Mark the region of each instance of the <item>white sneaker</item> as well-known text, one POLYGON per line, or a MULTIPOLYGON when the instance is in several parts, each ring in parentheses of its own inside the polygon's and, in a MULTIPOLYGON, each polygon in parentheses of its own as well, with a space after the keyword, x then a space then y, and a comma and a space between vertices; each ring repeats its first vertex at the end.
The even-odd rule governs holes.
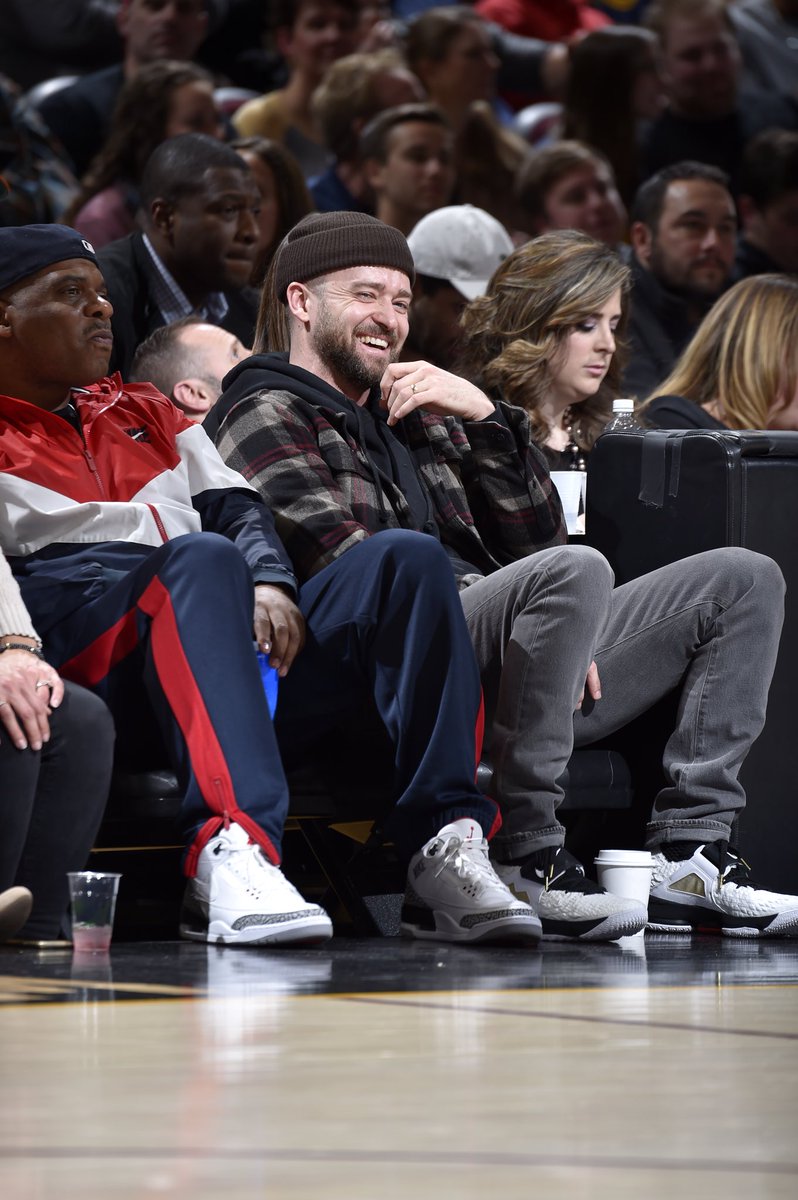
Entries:
POLYGON ((586 877, 582 865, 562 847, 551 847, 531 854, 522 860, 510 864, 497 863, 497 873, 512 893, 529 903, 540 917, 543 940, 609 941, 634 934, 644 928, 646 923, 646 908, 640 903, 613 895, 586 877))
POLYGON ((659 932, 691 935, 692 931, 720 933, 727 937, 748 938, 798 936, 798 896, 774 893, 760 888, 751 880, 748 865, 735 850, 720 843, 666 843, 655 853, 647 930, 659 932))
POLYGON ((200 854, 196 876, 188 881, 181 914, 180 935, 186 939, 211 943, 253 945, 315 942, 329 939, 332 935, 332 923, 327 913, 319 906, 308 903, 285 877, 279 868, 270 864, 260 849, 240 826, 232 824, 209 841, 200 854))
POLYGON ((487 842, 479 825, 472 820, 458 820, 446 826, 411 859, 401 917, 401 933, 418 938, 462 942, 500 942, 519 941, 536 944, 541 936, 540 922, 532 909, 513 895, 497 876, 489 860, 487 842))

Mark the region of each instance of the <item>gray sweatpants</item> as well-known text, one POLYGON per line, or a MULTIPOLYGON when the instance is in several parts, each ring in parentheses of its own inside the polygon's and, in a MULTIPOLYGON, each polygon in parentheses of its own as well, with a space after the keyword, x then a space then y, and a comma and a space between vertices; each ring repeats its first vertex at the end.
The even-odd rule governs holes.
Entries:
POLYGON ((494 776, 493 795, 502 809, 503 825, 492 846, 496 858, 510 860, 563 841, 564 831, 555 814, 563 793, 558 781, 574 747, 589 744, 619 729, 676 688, 679 694, 678 716, 662 757, 666 784, 656 797, 647 834, 648 847, 675 840, 715 840, 728 837, 732 821, 746 801, 737 775, 749 749, 762 728, 783 619, 784 581, 778 566, 770 559, 739 547, 713 550, 669 565, 615 589, 611 567, 599 553, 587 547, 568 546, 546 550, 504 568, 463 590, 461 597, 481 671, 494 776), (575 711, 592 659, 598 667, 603 697, 575 711))

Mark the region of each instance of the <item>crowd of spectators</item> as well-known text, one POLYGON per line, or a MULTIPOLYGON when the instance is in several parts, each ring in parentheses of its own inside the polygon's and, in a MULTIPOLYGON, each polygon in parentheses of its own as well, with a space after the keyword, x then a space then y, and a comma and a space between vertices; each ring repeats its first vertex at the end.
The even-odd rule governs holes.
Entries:
MULTIPOLYGON (((641 0, 636 4, 492 0, 444 5, 410 0, 65 0, 48 21, 32 5, 6 0, 0 15, 0 230, 72 228, 104 279, 95 317, 114 334, 109 366, 126 384, 155 385, 192 426, 201 424, 225 390, 224 378, 252 353, 289 349, 302 330, 302 300, 279 291, 280 252, 290 234, 315 214, 349 214, 342 225, 328 224, 332 273, 349 263, 337 240, 374 217, 396 233, 389 265, 410 280, 399 301, 411 314, 403 337, 368 326, 373 351, 464 377, 496 401, 523 409, 542 461, 555 470, 582 469, 619 393, 639 401, 641 420, 671 428, 798 429, 795 324, 798 259, 798 0, 641 0), (565 332, 582 339, 588 366, 557 360, 565 332), (591 386, 577 386, 569 372, 587 370, 591 386)), ((42 893, 26 929, 54 929, 65 897, 45 890, 40 862, 28 869, 23 830, 0 882, 42 893)), ((31 683, 24 649, 0 659, 0 771, 8 772, 10 713, 31 683)), ((56 739, 86 696, 72 681, 51 726, 56 739)), ((396 462, 392 444, 378 427, 366 450, 383 440, 369 479, 396 462)), ((87 818, 79 836, 52 861, 81 857, 97 824, 87 818)), ((326 936, 326 919, 300 901, 302 927, 326 936)), ((31 814, 42 790, 35 772, 25 784, 31 814)), ((225 834, 223 858, 243 850, 225 834)), ((24 638, 39 646, 28 617, 24 638)), ((19 550, 2 545, 14 568, 19 550)))

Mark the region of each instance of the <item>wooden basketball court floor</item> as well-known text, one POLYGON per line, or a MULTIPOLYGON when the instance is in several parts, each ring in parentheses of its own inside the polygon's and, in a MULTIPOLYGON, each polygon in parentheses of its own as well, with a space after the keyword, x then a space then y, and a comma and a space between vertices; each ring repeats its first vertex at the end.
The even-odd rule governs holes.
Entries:
POLYGON ((700 938, 691 941, 639 936, 609 945, 545 944, 542 950, 477 949, 388 938, 336 939, 325 948, 274 951, 208 947, 180 942, 116 943, 108 957, 75 958, 69 951, 0 948, 0 1197, 7 1200, 179 1197, 194 1200, 407 1200, 522 1198, 798 1198, 798 941, 755 942, 700 938))

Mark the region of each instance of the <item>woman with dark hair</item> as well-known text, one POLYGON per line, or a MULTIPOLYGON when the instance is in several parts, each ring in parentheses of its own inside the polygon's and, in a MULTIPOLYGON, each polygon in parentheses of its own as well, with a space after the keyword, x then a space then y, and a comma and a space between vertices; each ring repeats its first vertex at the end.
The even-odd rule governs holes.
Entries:
POLYGON ((212 76, 200 66, 187 62, 160 60, 144 67, 123 87, 116 107, 109 137, 82 181, 82 188, 66 215, 66 220, 98 248, 132 232, 136 226, 136 213, 139 205, 138 186, 145 164, 156 147, 169 138, 185 133, 202 133, 222 139, 224 130, 214 99, 212 76))
POLYGON ((510 233, 520 228, 514 187, 516 174, 530 151, 526 142, 507 125, 501 123, 494 111, 499 61, 493 49, 488 28, 483 20, 469 8, 452 6, 431 9, 417 16, 408 27, 404 48, 408 64, 421 81, 431 102, 443 111, 455 133, 456 201, 482 208, 502 222, 510 233))
POLYGON ((463 315, 464 353, 460 371, 490 395, 527 410, 534 438, 554 469, 579 469, 611 414, 612 400, 616 395, 621 371, 615 354, 626 317, 630 272, 611 248, 578 231, 551 231, 517 249, 502 263, 490 281, 486 295, 471 302, 463 315))
POLYGON ((620 195, 628 208, 640 182, 639 133, 641 122, 656 119, 666 102, 656 63, 656 36, 648 30, 631 26, 611 26, 590 33, 573 45, 570 52, 571 68, 565 96, 563 137, 586 143, 603 153, 612 166, 620 195))
POLYGON ((311 178, 325 170, 329 163, 328 151, 321 141, 321 135, 311 105, 313 93, 332 63, 357 49, 360 0, 271 0, 262 7, 271 32, 272 48, 284 62, 287 77, 284 85, 246 102, 234 114, 233 123, 239 135, 265 137, 284 145, 293 154, 306 178, 311 178))
POLYGON ((280 143, 260 136, 235 139, 231 145, 248 164, 256 181, 261 199, 259 219, 260 237, 258 252, 250 282, 253 287, 261 287, 275 251, 286 233, 303 217, 314 211, 315 207, 300 167, 293 155, 280 143))

